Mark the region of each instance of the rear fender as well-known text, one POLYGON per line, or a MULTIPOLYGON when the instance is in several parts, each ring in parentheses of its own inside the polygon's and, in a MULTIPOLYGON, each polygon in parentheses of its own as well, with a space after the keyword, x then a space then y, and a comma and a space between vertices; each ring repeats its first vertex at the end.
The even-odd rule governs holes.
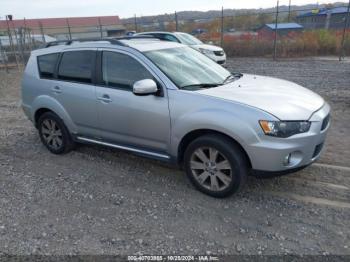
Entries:
POLYGON ((74 123, 69 115, 62 105, 55 99, 51 97, 46 95, 41 95, 43 96, 39 96, 34 100, 32 108, 32 116, 31 114, 32 119, 35 119, 35 113, 40 109, 45 108, 52 111, 60 117, 63 121, 68 129, 71 133, 77 133, 77 127, 74 123))

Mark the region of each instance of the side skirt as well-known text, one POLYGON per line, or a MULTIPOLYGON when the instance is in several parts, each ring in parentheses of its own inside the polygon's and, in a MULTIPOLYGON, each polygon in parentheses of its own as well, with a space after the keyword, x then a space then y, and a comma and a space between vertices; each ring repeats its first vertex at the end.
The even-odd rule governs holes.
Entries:
POLYGON ((76 136, 75 138, 78 142, 92 144, 96 144, 109 147, 118 149, 131 152, 136 154, 142 156, 167 162, 173 162, 173 158, 168 155, 151 151, 137 148, 129 146, 112 143, 85 137, 80 136, 76 136))

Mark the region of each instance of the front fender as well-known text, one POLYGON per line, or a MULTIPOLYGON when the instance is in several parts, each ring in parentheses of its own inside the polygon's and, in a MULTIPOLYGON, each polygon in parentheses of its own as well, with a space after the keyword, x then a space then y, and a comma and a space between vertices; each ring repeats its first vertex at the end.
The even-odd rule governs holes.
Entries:
POLYGON ((46 95, 41 95, 36 98, 33 102, 31 115, 32 119, 35 119, 35 113, 40 109, 44 108, 48 109, 52 111, 60 117, 64 122, 67 127, 71 133, 77 133, 77 127, 72 120, 67 112, 64 108, 57 100, 50 96, 46 95))
POLYGON ((204 129, 216 131, 224 134, 232 138, 236 141, 246 150, 247 144, 254 143, 259 139, 255 130, 246 118, 239 117, 238 115, 228 111, 211 109, 198 110, 200 111, 186 113, 177 119, 172 124, 171 156, 177 156, 179 144, 186 135, 192 131, 204 129))

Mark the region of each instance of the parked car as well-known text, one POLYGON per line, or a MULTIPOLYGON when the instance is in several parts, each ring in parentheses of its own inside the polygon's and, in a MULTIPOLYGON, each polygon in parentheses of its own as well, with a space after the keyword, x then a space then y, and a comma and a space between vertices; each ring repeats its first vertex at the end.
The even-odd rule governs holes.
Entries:
POLYGON ((178 164, 183 167, 193 185, 201 191, 215 197, 225 197, 235 192, 243 186, 248 174, 279 173, 293 172, 313 163, 320 156, 330 123, 330 106, 318 95, 307 89, 289 81, 263 76, 231 73, 207 57, 187 46, 178 43, 147 39, 114 40, 108 39, 88 42, 69 41, 65 44, 47 47, 32 52, 23 75, 22 88, 22 104, 24 112, 38 130, 42 142, 53 154, 63 154, 73 149, 76 143, 91 143, 129 151, 141 155, 178 164))
POLYGON ((179 32, 172 32, 174 33, 166 32, 145 32, 139 33, 134 35, 149 35, 164 41, 168 41, 180 43, 187 45, 200 52, 219 64, 223 65, 226 61, 226 55, 223 49, 220 47, 209 44, 205 44, 197 38, 187 33, 179 32))
POLYGON ((128 36, 132 36, 137 33, 135 32, 137 31, 128 31, 128 33, 127 31, 125 35, 128 36))

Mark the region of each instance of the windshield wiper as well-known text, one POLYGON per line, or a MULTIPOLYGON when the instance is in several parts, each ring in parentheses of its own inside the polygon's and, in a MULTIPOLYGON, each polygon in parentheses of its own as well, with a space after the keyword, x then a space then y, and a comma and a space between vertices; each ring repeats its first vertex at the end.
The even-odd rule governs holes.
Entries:
POLYGON ((216 83, 202 83, 198 84, 194 84, 182 86, 181 89, 192 88, 192 87, 205 88, 211 88, 216 87, 221 85, 223 84, 218 83, 220 84, 216 83))
POLYGON ((243 74, 238 72, 234 72, 230 74, 222 83, 223 84, 225 84, 233 81, 242 77, 243 75, 243 74))

